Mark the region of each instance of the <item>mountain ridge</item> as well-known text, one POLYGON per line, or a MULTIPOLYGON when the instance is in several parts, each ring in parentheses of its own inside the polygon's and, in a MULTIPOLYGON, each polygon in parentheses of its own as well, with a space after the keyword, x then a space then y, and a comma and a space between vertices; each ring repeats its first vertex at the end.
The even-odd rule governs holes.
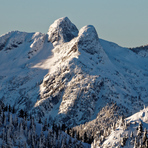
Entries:
POLYGON ((49 118, 51 123, 54 119, 57 123, 61 122, 71 127, 88 122, 96 118, 99 111, 108 103, 116 103, 119 107, 122 115, 128 116, 139 110, 145 105, 147 106, 148 102, 146 100, 148 96, 147 90, 148 68, 146 64, 148 60, 135 53, 127 48, 123 48, 114 43, 99 39, 98 35, 94 27, 91 25, 84 26, 79 32, 75 26, 66 16, 54 22, 49 29, 48 34, 36 33, 30 33, 12 32, 0 37, 0 52, 1 60, 0 69, 2 72, 0 78, 1 83, 0 88, 1 89, 0 98, 5 104, 9 104, 11 102, 12 106, 15 106, 18 111, 21 109, 27 110, 28 112, 36 117, 36 120, 49 118), (12 70, 9 70, 4 67, 6 67, 12 70))

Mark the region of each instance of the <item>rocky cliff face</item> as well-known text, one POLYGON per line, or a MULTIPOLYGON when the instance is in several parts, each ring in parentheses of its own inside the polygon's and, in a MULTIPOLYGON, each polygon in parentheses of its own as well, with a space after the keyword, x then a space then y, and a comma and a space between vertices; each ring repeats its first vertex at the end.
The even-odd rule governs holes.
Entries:
POLYGON ((66 17, 57 20, 51 25, 47 34, 35 33, 11 32, 0 37, 0 99, 6 104, 10 104, 19 110, 22 109, 26 110, 37 118, 35 120, 47 118, 51 123, 54 119, 57 122, 64 123, 71 127, 77 125, 90 121, 96 118, 99 111, 107 104, 116 103, 120 111, 120 114, 129 115, 143 108, 144 104, 147 105, 148 89, 147 80, 148 82, 148 66, 145 64, 148 62, 148 58, 144 58, 136 54, 132 51, 126 48, 123 48, 113 43, 99 39, 95 28, 91 25, 86 26, 78 31, 75 25, 66 17))

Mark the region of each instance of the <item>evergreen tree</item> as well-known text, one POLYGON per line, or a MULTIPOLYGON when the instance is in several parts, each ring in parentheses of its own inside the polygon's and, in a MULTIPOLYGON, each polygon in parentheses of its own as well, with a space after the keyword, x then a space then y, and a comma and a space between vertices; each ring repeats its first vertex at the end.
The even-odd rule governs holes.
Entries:
POLYGON ((13 120, 13 124, 16 128, 18 125, 18 118, 15 114, 14 122, 13 120))
POLYGON ((31 148, 35 148, 35 140, 33 134, 31 137, 31 148))
POLYGON ((0 116, 0 126, 2 126, 3 122, 2 124, 2 119, 3 121, 1 114, 0 116))
POLYGON ((93 141, 93 136, 91 136, 90 138, 89 136, 88 142, 90 145, 93 141))
POLYGON ((145 127, 143 135, 143 141, 142 139, 143 143, 144 145, 147 139, 147 131, 145 127))
POLYGON ((64 139, 63 137, 62 142, 61 148, 67 148, 66 143, 65 137, 64 139))
POLYGON ((13 147, 13 145, 10 135, 10 128, 8 126, 8 129, 6 133, 6 142, 8 147, 13 147))
POLYGON ((80 141, 78 145, 78 148, 83 148, 84 147, 81 141, 80 141))
POLYGON ((13 114, 16 113, 15 108, 13 105, 12 112, 13 114))
POLYGON ((119 126, 123 126, 124 122, 123 116, 121 116, 121 118, 119 122, 119 126))
POLYGON ((7 148, 7 147, 4 141, 2 143, 2 148, 7 148))
POLYGON ((5 135, 6 131, 5 133, 5 128, 3 128, 2 140, 5 141, 6 141, 6 133, 5 135))
POLYGON ((55 130, 55 125, 53 121, 52 128, 53 134, 55 130))
POLYGON ((133 132, 131 132, 130 137, 131 139, 133 136, 133 132))
POLYGON ((4 112, 7 112, 8 111, 8 107, 7 104, 4 108, 4 112))
POLYGON ((56 136, 56 132, 54 132, 53 139, 53 145, 56 146, 56 138, 57 140, 56 136))
POLYGON ((10 112, 8 110, 8 116, 7 114, 8 120, 9 123, 10 116, 10 112))
POLYGON ((24 118, 24 111, 21 109, 19 112, 18 116, 22 118, 24 118))
POLYGON ((28 114, 26 110, 24 113, 24 119, 27 120, 28 114))
POLYGON ((65 131, 66 125, 64 124, 62 124, 62 130, 65 131))
POLYGON ((40 117, 38 123, 40 123, 41 125, 42 122, 40 117))
POLYGON ((75 134, 75 132, 73 128, 72 130, 72 138, 74 138, 75 134))
POLYGON ((27 148, 27 144, 25 140, 23 147, 23 148, 27 148))
POLYGON ((71 136, 70 138, 69 136, 68 143, 67 145, 70 147, 74 146, 73 145, 71 136))
POLYGON ((3 111, 0 105, 0 116, 2 112, 3 111))
POLYGON ((85 131, 84 136, 84 140, 83 141, 87 143, 87 138, 88 140, 87 135, 87 133, 85 131))
POLYGON ((142 135, 143 128, 142 127, 142 122, 140 122, 138 128, 138 130, 137 135, 140 136, 142 135))
POLYGON ((9 104, 8 111, 11 112, 11 106, 9 104))
POLYGON ((70 131, 68 127, 67 130, 67 134, 70 135, 70 131))
POLYGON ((2 118, 2 123, 4 124, 6 117, 5 118, 5 113, 3 111, 2 118))
POLYGON ((19 128, 20 135, 24 134, 23 133, 23 128, 22 123, 20 123, 19 128))
POLYGON ((45 141, 45 136, 43 132, 42 128, 41 126, 41 131, 40 136, 42 147, 44 145, 45 141))
POLYGON ((142 148, 142 140, 140 138, 139 147, 140 148, 142 148))
POLYGON ((4 126, 6 126, 6 117, 4 115, 4 126))
POLYGON ((134 147, 135 148, 137 148, 137 140, 135 136, 134 147))
POLYGON ((28 131, 27 124, 25 127, 25 135, 27 138, 28 131))
POLYGON ((31 133, 29 129, 28 133, 27 142, 29 146, 31 142, 31 133))
POLYGON ((124 147, 126 143, 127 138, 124 136, 121 140, 121 146, 124 147))
POLYGON ((19 140, 18 148, 21 148, 21 144, 19 140))
POLYGON ((48 130, 47 119, 46 117, 43 128, 43 132, 44 131, 48 130))
POLYGON ((61 144, 60 139, 60 135, 58 135, 57 143, 56 147, 59 148, 60 148, 61 144))
POLYGON ((145 143, 145 147, 148 148, 148 138, 145 143))
POLYGON ((77 133, 77 139, 80 140, 79 130, 77 133))
POLYGON ((34 117, 31 117, 30 122, 31 120, 30 125, 30 129, 36 128, 34 127, 36 126, 34 121, 34 117))

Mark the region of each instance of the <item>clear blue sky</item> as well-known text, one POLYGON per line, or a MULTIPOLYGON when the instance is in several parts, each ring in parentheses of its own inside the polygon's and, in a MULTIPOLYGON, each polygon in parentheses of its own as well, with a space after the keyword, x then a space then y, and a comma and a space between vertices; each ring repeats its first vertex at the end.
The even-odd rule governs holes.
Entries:
POLYGON ((0 35, 4 34, 7 32, 15 30, 30 32, 39 32, 46 33, 50 25, 57 19, 66 15, 79 29, 84 26, 89 24, 94 25, 97 31, 100 38, 110 41, 112 41, 122 46, 129 47, 133 47, 148 44, 148 0, 0 0, 0 35))

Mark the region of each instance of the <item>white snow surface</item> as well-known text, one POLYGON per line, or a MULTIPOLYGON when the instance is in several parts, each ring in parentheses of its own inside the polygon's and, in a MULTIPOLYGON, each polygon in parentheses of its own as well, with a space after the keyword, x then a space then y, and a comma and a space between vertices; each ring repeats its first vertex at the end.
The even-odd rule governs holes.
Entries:
POLYGON ((40 115, 42 118, 50 116, 57 119, 56 122, 64 122, 71 126, 80 124, 95 118, 101 107, 105 106, 107 103, 116 102, 121 108, 121 114, 130 115, 141 109, 144 105, 148 106, 148 65, 147 67, 148 57, 142 57, 139 55, 126 48, 121 47, 116 44, 98 38, 95 28, 91 25, 83 27, 79 32, 74 24, 66 17, 57 20, 51 25, 47 34, 38 33, 29 33, 14 31, 1 36, 0 39, 0 98, 4 103, 14 105, 19 110, 24 109, 33 114, 37 119, 40 115))
POLYGON ((61 18, 55 21, 50 27, 47 34, 48 34, 48 40, 52 42, 55 45, 59 43, 66 42, 70 41, 72 38, 77 36, 78 34, 78 30, 74 24, 67 18, 69 17, 64 17, 62 18, 61 18))
POLYGON ((106 139, 103 144, 98 148, 118 148, 121 142, 122 137, 126 136, 124 135, 128 136, 129 139, 127 141, 124 147, 125 148, 133 148, 134 146, 132 142, 131 143, 130 138, 131 132, 133 132, 133 136, 137 136, 137 129, 140 122, 142 122, 143 128, 144 129, 146 128, 148 131, 148 107, 141 110, 140 111, 125 119, 125 120, 127 124, 128 125, 126 129, 125 130, 124 126, 120 126, 115 129, 116 130, 111 132, 111 133, 106 139))

